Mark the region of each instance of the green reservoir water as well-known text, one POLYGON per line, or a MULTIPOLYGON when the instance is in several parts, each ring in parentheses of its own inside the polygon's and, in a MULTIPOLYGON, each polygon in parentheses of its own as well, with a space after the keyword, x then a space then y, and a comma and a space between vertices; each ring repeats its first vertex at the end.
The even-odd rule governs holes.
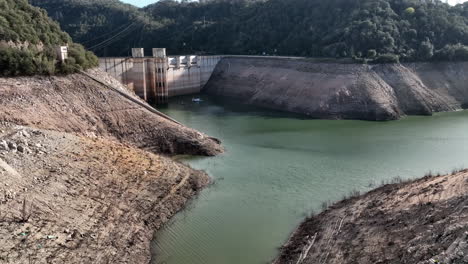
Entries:
POLYGON ((192 201, 186 210, 179 213, 156 235, 152 245, 153 263, 180 264, 248 264, 267 263, 275 257, 277 250, 293 230, 310 212, 320 210, 322 202, 330 200, 334 201, 355 189, 365 191, 398 176, 405 178, 421 177, 429 171, 445 173, 457 168, 468 167, 468 112, 444 113, 429 117, 409 117, 399 121, 386 122, 306 120, 297 116, 235 104, 229 101, 215 101, 206 96, 201 96, 205 101, 199 104, 191 103, 191 97, 173 99, 164 112, 186 125, 222 140, 226 153, 214 158, 186 158, 181 160, 194 168, 206 170, 214 180, 214 184, 203 191, 200 196, 192 201))

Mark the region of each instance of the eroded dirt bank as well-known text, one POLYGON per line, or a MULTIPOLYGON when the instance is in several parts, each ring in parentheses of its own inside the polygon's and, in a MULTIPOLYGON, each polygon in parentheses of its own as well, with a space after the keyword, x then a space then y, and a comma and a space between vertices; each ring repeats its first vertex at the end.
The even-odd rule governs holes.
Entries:
POLYGON ((168 158, 102 138, 81 137, 61 132, 14 126, 0 127, 0 263, 150 263, 150 242, 154 232, 174 214, 183 207, 186 202, 210 181, 208 176, 202 172, 193 170, 168 158))
POLYGON ((308 219, 301 224, 286 244, 282 247, 280 257, 273 263, 292 263, 296 264, 307 263, 409 263, 413 264, 446 263, 468 263, 468 170, 451 175, 426 177, 412 182, 393 184, 384 186, 361 196, 356 196, 334 204, 325 211, 308 219))
MULTIPOLYGON (((0 120, 22 125, 65 132, 71 132, 83 135, 96 135, 116 139, 157 153, 174 154, 215 155, 222 151, 218 141, 190 128, 178 125, 154 114, 104 86, 81 74, 77 74, 64 77, 40 77, 0 78, 0 120)), ((94 76, 103 81, 120 87, 122 91, 127 91, 119 83, 101 71, 90 71, 94 76)))
MULTIPOLYGON (((209 178, 205 173, 194 170, 165 156, 175 154, 215 155, 223 151, 218 141, 199 132, 163 118, 105 86, 81 74, 64 77, 44 77, 0 78, 0 263, 18 264, 43 263, 150 263, 150 244, 153 234, 209 182, 209 178)), ((100 71, 89 71, 92 75, 106 83, 113 83, 121 91, 135 98, 136 96, 100 71)))
POLYGON ((345 119, 384 120, 397 119, 404 115, 429 115, 434 112, 447 111, 453 111, 468 107, 468 63, 425 63, 403 64, 369 65, 316 62, 304 59, 244 58, 229 57, 223 59, 216 68, 204 91, 210 94, 237 98, 248 103, 280 110, 304 114, 317 118, 345 119))

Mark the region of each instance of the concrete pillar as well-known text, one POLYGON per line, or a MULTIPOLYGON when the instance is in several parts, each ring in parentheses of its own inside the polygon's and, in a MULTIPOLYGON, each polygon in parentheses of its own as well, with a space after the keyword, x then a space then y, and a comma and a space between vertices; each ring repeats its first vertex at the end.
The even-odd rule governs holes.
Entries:
POLYGON ((130 74, 129 78, 133 80, 133 86, 135 93, 143 99, 148 100, 147 88, 146 83, 146 66, 145 59, 143 58, 133 58, 133 67, 130 74))
POLYGON ((154 48, 152 49, 153 57, 158 58, 166 58, 166 48, 154 48))
POLYGON ((188 65, 191 66, 197 66, 198 62, 198 56, 191 56, 189 57, 189 61, 188 65))
POLYGON ((150 59, 146 59, 146 80, 147 92, 147 96, 146 100, 151 103, 154 103, 157 99, 156 100, 157 94, 156 71, 157 71, 156 64, 156 58, 152 58, 150 59))
POLYGON ((176 68, 180 68, 181 66, 182 60, 181 56, 177 56, 176 59, 176 68))
POLYGON ((132 48, 132 57, 135 58, 143 58, 144 56, 144 48, 132 48))
POLYGON ((168 99, 167 78, 167 58, 155 58, 156 80, 156 103, 159 104, 166 104, 168 99))
POLYGON ((136 94, 142 98, 147 101, 148 99, 147 87, 146 64, 144 57, 144 48, 132 48, 132 53, 133 67, 130 74, 129 78, 133 80, 133 87, 136 94))

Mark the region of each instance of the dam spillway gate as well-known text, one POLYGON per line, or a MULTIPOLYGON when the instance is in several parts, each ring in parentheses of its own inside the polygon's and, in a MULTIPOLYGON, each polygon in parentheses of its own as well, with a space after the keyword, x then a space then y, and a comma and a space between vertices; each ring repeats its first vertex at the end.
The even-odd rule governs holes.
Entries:
POLYGON ((99 58, 99 65, 100 69, 106 72, 135 92, 138 96, 148 102, 158 104, 166 104, 169 97, 199 93, 206 84, 219 61, 221 60, 222 56, 196 56, 192 55, 182 56, 173 56, 167 57, 164 49, 153 49, 153 57, 144 57, 144 50, 139 48, 137 49, 132 49, 132 57, 105 57, 99 58))

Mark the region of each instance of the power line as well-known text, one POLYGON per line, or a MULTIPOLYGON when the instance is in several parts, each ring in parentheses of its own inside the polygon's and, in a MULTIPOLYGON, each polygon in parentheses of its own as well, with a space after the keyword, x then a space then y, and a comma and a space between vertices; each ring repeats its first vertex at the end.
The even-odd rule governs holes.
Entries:
POLYGON ((120 36, 130 29, 136 23, 132 23, 132 24, 126 27, 125 29, 111 37, 111 38, 105 40, 89 48, 91 50, 98 49, 102 47, 104 47, 110 43, 112 43, 112 39, 113 40, 120 36))
POLYGON ((98 37, 88 40, 81 42, 81 44, 86 45, 84 44, 92 42, 94 41, 108 36, 109 35, 113 34, 115 32, 120 30, 125 27, 130 25, 133 22, 129 22, 129 23, 122 26, 116 29, 111 31, 111 32, 106 33, 98 37))
POLYGON ((117 40, 118 37, 122 37, 132 32, 138 27, 135 27, 136 23, 137 22, 133 22, 133 23, 120 32, 116 34, 110 38, 89 48, 90 50, 94 50, 95 51, 104 48, 108 46, 117 40), (135 28, 131 29, 133 26, 135 28))

